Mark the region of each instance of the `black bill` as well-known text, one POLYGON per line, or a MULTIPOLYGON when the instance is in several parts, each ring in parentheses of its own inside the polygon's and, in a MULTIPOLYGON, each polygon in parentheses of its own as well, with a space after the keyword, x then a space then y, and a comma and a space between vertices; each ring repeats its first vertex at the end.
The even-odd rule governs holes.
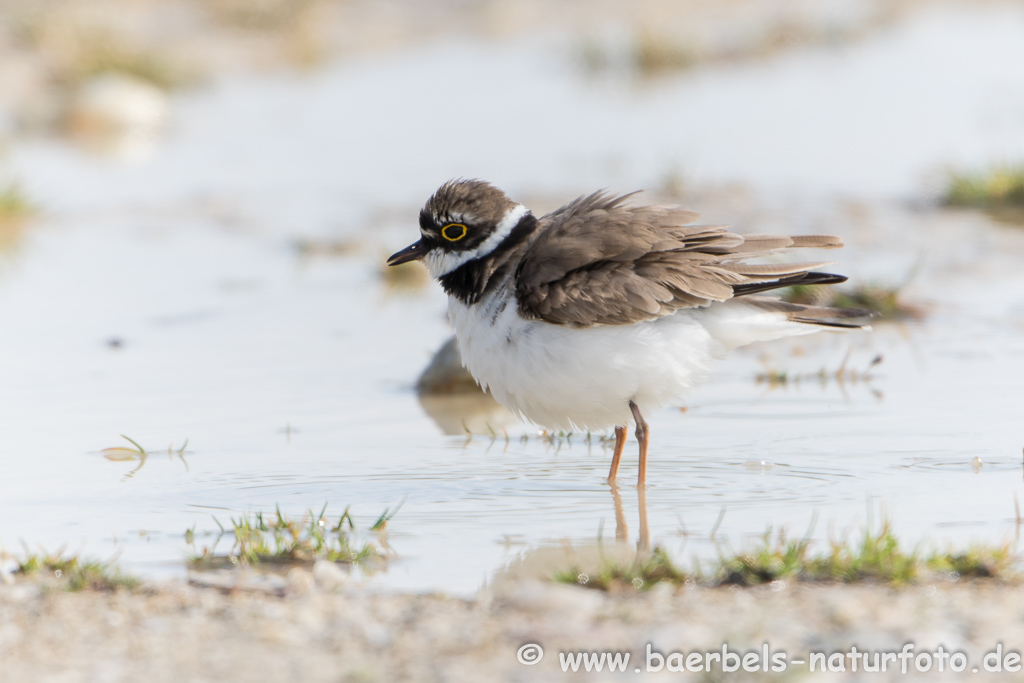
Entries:
POLYGON ((422 259, 425 254, 424 248, 421 240, 397 252, 389 257, 387 261, 387 265, 392 266, 401 264, 416 260, 422 259))

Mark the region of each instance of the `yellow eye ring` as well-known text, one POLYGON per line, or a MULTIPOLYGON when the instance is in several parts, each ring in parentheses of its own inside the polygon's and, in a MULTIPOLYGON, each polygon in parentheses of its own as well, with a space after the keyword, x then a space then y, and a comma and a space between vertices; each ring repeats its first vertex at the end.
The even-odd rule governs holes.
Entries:
POLYGON ((458 223, 452 223, 444 226, 441 230, 442 237, 451 242, 455 242, 465 237, 468 231, 468 229, 466 225, 458 223), (449 234, 450 229, 453 234, 449 234), (462 232, 458 232, 460 228, 462 232))

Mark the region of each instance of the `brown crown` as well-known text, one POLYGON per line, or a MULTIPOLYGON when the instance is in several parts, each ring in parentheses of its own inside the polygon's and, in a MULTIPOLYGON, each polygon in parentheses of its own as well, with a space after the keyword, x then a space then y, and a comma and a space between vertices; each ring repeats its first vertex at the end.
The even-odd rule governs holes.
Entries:
POLYGON ((448 182, 441 186, 427 202, 422 212, 423 216, 436 223, 458 218, 479 226, 494 227, 515 204, 501 190, 482 180, 457 179, 448 182))

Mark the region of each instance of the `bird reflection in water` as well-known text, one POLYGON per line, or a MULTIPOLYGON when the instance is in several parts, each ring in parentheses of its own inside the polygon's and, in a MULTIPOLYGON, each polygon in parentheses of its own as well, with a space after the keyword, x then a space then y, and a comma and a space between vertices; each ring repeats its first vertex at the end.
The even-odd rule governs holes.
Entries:
MULTIPOLYGON (((649 530, 646 497, 646 490, 643 486, 636 488, 638 499, 638 506, 639 526, 637 544, 637 549, 642 552, 650 550, 650 535, 649 530)), ((611 482, 610 487, 612 495, 615 514, 616 526, 615 537, 617 542, 626 543, 629 539, 629 533, 621 495, 617 484, 611 482)))

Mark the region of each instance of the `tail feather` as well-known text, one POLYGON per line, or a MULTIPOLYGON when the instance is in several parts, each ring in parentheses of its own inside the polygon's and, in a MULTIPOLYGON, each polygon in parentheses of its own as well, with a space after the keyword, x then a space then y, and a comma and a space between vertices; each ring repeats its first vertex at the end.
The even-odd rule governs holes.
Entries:
POLYGON ((785 313, 788 320, 799 323, 835 328, 856 329, 868 327, 866 320, 878 314, 866 308, 843 308, 797 304, 783 301, 772 297, 756 296, 745 297, 745 302, 763 310, 785 313), (842 322, 852 318, 865 319, 865 322, 842 322))
POLYGON ((810 271, 783 277, 773 281, 738 284, 733 286, 734 297, 751 295, 766 291, 797 285, 819 285, 838 284, 848 281, 847 277, 840 275, 822 272, 810 271))
POLYGON ((795 322, 824 327, 828 327, 846 329, 870 329, 870 325, 857 323, 845 323, 836 321, 804 318, 796 317, 790 317, 790 321, 795 322))

